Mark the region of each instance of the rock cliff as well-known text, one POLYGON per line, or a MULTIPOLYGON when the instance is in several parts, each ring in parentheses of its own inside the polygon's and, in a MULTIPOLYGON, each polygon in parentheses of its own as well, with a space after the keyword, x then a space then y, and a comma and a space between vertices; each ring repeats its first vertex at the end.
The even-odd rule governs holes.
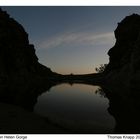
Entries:
MULTIPOLYGON (((55 76, 59 76, 48 68, 39 63, 37 57, 35 53, 34 45, 29 43, 28 35, 22 26, 5 12, 0 9, 0 108, 1 112, 0 114, 1 118, 0 119, 1 133, 51 133, 55 131, 61 131, 61 129, 51 123, 45 118, 41 117, 36 114, 32 112, 37 101, 37 97, 42 93, 51 88, 55 76)), ((61 133, 65 131, 59 132, 61 133)))
POLYGON ((22 84, 26 83, 29 81, 34 81, 36 78, 39 79, 46 77, 46 78, 53 75, 54 73, 48 68, 42 65, 38 62, 38 59, 35 53, 34 45, 29 43, 28 36, 23 27, 16 21, 12 18, 4 11, 3 12, 0 8, 0 85, 5 85, 22 84))
POLYGON ((115 82, 127 87, 130 86, 138 84, 139 86, 140 80, 140 16, 137 14, 132 14, 132 15, 125 17, 119 24, 118 22, 118 26, 116 29, 114 33, 115 34, 116 42, 114 46, 108 51, 109 59, 109 63, 106 69, 105 70, 106 80, 115 82))

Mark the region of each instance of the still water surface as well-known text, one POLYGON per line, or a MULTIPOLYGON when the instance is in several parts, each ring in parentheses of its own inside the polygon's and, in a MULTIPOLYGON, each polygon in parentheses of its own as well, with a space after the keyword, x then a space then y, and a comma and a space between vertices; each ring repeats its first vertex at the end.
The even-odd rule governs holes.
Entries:
POLYGON ((50 91, 47 91, 40 96, 38 97, 38 101, 34 109, 35 113, 40 114, 38 115, 44 116, 48 118, 54 122, 66 128, 81 132, 92 133, 112 133, 115 126, 115 121, 113 117, 108 113, 107 108, 109 107, 109 103, 108 99, 98 92, 100 88, 99 86, 93 86, 81 84, 75 84, 71 85, 67 84, 63 84, 52 87, 50 91))

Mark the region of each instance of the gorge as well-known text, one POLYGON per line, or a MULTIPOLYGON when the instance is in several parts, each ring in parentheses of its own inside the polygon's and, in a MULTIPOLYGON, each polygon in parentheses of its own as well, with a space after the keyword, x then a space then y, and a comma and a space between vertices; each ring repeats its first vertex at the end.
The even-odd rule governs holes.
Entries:
MULTIPOLYGON (((137 14, 133 14, 124 18, 118 25, 114 33, 115 33, 116 42, 114 46, 110 49, 108 53, 109 57, 109 62, 105 70, 101 73, 96 73, 81 75, 73 75, 75 74, 65 75, 59 74, 54 72, 49 68, 39 63, 35 52, 34 45, 29 43, 28 35, 22 26, 22 25, 8 15, 7 12, 0 9, 0 106, 1 110, 0 125, 0 133, 45 133, 43 134, 52 133, 57 133, 61 134, 66 133, 94 133, 99 131, 88 131, 84 132, 82 131, 69 129, 62 126, 62 122, 55 123, 49 118, 40 116, 34 112, 34 107, 38 101, 38 97, 42 95, 42 93, 48 91, 53 87, 57 85, 61 85, 63 83, 67 83, 71 85, 76 84, 85 84, 93 86, 98 85, 102 88, 97 91, 97 92, 109 101, 109 106, 107 110, 110 115, 114 117, 115 121, 114 131, 111 133, 140 133, 140 127, 139 129, 140 121, 139 122, 140 115, 140 105, 139 101, 140 95, 140 65, 140 16, 137 14)), ((99 133, 105 133, 103 130, 99 133)))

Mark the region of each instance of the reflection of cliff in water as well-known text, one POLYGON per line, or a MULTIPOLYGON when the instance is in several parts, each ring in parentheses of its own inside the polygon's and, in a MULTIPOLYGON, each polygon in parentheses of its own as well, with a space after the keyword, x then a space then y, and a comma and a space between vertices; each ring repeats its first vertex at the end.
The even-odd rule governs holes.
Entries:
MULTIPOLYGON (((101 96, 109 99, 109 106, 108 111, 115 119, 116 123, 115 128, 113 133, 139 133, 140 131, 139 124, 140 126, 140 114, 139 110, 140 106, 138 95, 139 91, 137 88, 137 90, 133 88, 133 90, 131 92, 127 90, 127 92, 119 90, 117 90, 110 86, 109 89, 107 86, 103 86, 102 88, 98 89, 96 93, 101 95, 101 96)), ((37 98, 44 92, 49 90, 52 87, 58 84, 59 83, 53 84, 55 83, 52 84, 48 82, 45 83, 47 84, 43 87, 45 88, 39 87, 29 87, 25 90, 27 91, 21 90, 22 91, 16 93, 16 89, 12 91, 9 91, 11 90, 5 88, 5 89, 0 88, 1 92, 0 97, 0 102, 5 104, 11 104, 11 106, 16 105, 15 107, 21 106, 19 107, 23 108, 28 111, 32 112, 34 108, 34 106, 37 102, 37 98), (10 94, 5 94, 8 93, 10 94)), ((57 126, 57 130, 51 130, 51 132, 50 132, 47 130, 42 130, 37 133, 73 133, 75 132, 73 132, 68 130, 65 132, 66 131, 61 131, 59 132, 59 129, 61 129, 61 124, 54 124, 57 126)), ((48 122, 52 125, 53 124, 54 126, 53 122, 48 122)), ((45 118, 41 118, 41 120, 45 120, 45 118)), ((30 129, 30 132, 36 133, 32 130, 32 132, 30 129)), ((1 110, 1 114, 3 113, 1 110)), ((17 110, 16 107, 15 110, 17 110)), ((11 118, 11 116, 8 117, 11 118)), ((21 133, 23 132, 21 131, 20 131, 21 133)), ((29 133, 26 131, 25 131, 25 132, 29 133)), ((18 131, 13 131, 16 132, 18 131)))
POLYGON ((140 93, 140 91, 139 91, 135 89, 134 88, 131 92, 127 90, 127 93, 124 92, 126 91, 121 90, 121 87, 118 87, 119 90, 114 90, 110 88, 107 88, 103 87, 103 89, 107 98, 109 99, 109 105, 108 112, 115 118, 116 124, 114 131, 114 133, 116 133, 121 134, 121 133, 125 134, 129 133, 128 134, 140 133, 140 104, 138 96, 136 97, 134 97, 135 92, 140 93), (125 93, 125 96, 122 95, 124 95, 125 93))
POLYGON ((24 87, 19 91, 18 87, 13 89, 5 88, 0 87, 0 111, 1 109, 0 116, 0 133, 9 133, 13 134, 18 133, 26 134, 30 133, 34 134, 38 134, 45 133, 43 134, 52 133, 67 133, 67 130, 59 125, 52 122, 46 117, 42 117, 33 112, 35 104, 37 103, 37 100, 38 96, 47 90, 49 90, 52 86, 54 84, 50 84, 49 82, 46 82, 45 85, 39 87, 37 86, 30 87, 32 86, 27 85, 24 87))
POLYGON ((0 102, 2 102, 15 105, 19 106, 27 110, 32 111, 37 101, 37 97, 44 92, 49 90, 49 89, 54 85, 48 82, 47 81, 44 85, 46 86, 41 86, 41 84, 39 88, 39 86, 32 86, 32 87, 29 85, 24 85, 19 91, 19 88, 17 87, 15 87, 12 89, 5 87, 0 87, 0 102))

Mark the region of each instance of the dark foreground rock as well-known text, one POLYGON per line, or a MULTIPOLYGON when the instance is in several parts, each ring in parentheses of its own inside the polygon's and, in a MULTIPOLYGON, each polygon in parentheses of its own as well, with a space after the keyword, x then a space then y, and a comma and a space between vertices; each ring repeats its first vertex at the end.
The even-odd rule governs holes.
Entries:
POLYGON ((61 133, 66 133, 68 132, 59 126, 55 124, 52 124, 47 118, 43 118, 34 113, 28 111, 21 108, 17 106, 12 105, 10 104, 0 103, 0 111, 1 109, 0 118, 0 133, 3 134, 16 134, 14 133, 21 134, 48 134, 56 133, 54 134, 61 133))

